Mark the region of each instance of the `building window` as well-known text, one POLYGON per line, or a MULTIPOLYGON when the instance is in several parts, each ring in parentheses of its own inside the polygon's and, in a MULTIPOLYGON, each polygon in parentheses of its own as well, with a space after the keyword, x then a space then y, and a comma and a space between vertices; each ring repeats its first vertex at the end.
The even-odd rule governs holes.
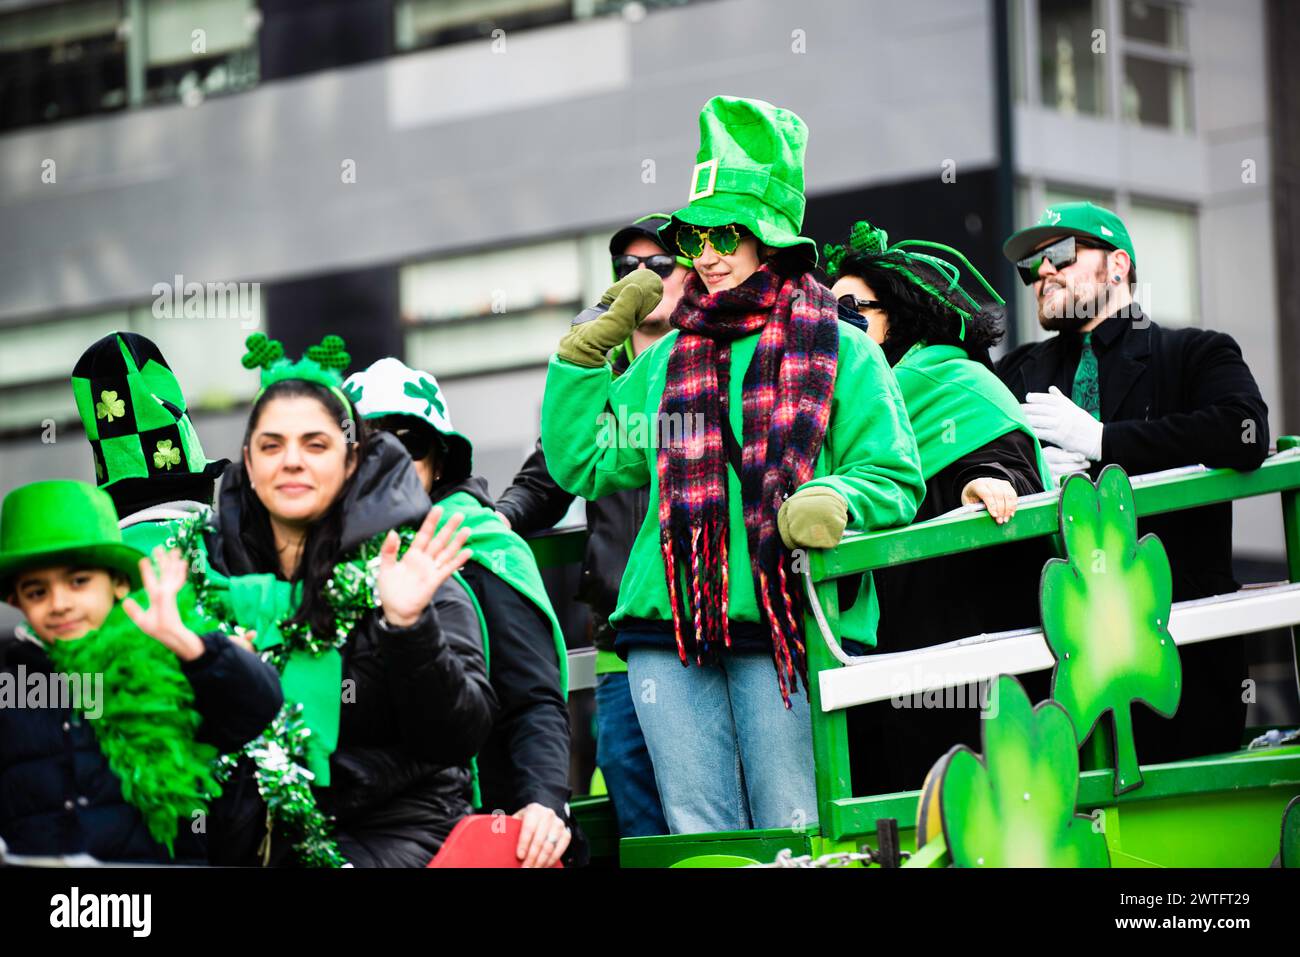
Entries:
POLYGON ((489 37, 495 29, 518 30, 562 22, 573 19, 574 0, 397 0, 394 7, 395 45, 398 50, 409 50, 489 37))
POLYGON ((642 19, 647 12, 684 6, 701 0, 394 0, 394 40, 397 51, 406 51, 492 37, 495 30, 514 31, 597 17, 621 15, 630 20, 642 19))
POLYGON ((1100 29, 1100 13, 1095 0, 1041 0, 1039 7, 1039 35, 1040 87, 1042 104, 1066 114, 1102 115, 1106 109, 1104 93, 1104 58, 1093 50, 1096 44, 1095 31, 1100 29))
POLYGON ((253 330, 266 328, 259 295, 252 297, 249 316, 155 316, 153 303, 0 327, 4 345, 0 350, 0 432, 38 432, 47 419, 62 424, 78 419, 69 379, 78 356, 95 341, 115 331, 133 331, 154 340, 176 374, 191 409, 223 409, 252 398, 259 378, 241 368, 245 339, 253 330))
POLYGON ((587 303, 594 301, 613 280, 607 245, 612 229, 587 235, 410 264, 401 270, 400 293, 407 362, 439 376, 460 376, 545 365, 574 315, 587 303))
POLYGON ((122 33, 123 9, 119 0, 96 0, 87 2, 46 5, 0 16, 0 129, 10 129, 124 108, 128 101, 126 45, 122 33))
POLYGON ((1127 121, 1168 128, 1176 132, 1189 132, 1193 127, 1190 88, 1190 61, 1185 32, 1184 10, 1175 4, 1123 0, 1124 60, 1123 116, 1127 121))
POLYGON ((1192 209, 1134 200, 1125 219, 1134 247, 1137 263, 1138 285, 1136 298, 1153 319, 1164 326, 1198 325, 1200 307, 1197 226, 1197 217, 1192 209))
POLYGON ((13 129, 151 103, 179 101, 194 106, 208 96, 248 89, 258 82, 257 32, 262 18, 254 0, 84 0, 72 3, 52 3, 0 16, 0 130, 13 129))
POLYGON ((193 106, 208 96, 244 90, 257 85, 258 63, 256 32, 260 24, 260 14, 253 0, 144 0, 145 99, 152 102, 170 102, 178 100, 193 106))

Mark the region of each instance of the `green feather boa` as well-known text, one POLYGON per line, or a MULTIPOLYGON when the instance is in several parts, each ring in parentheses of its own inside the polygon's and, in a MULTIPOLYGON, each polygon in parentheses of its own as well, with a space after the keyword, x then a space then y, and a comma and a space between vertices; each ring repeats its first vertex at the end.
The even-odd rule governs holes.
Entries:
MULTIPOLYGON (((139 811, 153 839, 167 848, 172 857, 180 819, 190 820, 195 811, 207 813, 209 801, 222 793, 212 773, 218 753, 215 747, 194 740, 202 719, 193 707, 194 692, 175 655, 161 643, 140 631, 117 603, 99 630, 77 640, 57 641, 45 647, 59 673, 103 676, 102 715, 91 723, 101 751, 119 782, 125 800, 139 811)), ((188 588, 181 595, 182 608, 193 608, 193 592, 188 588)), ((146 594, 138 592, 133 596, 144 608, 148 605, 146 594)))

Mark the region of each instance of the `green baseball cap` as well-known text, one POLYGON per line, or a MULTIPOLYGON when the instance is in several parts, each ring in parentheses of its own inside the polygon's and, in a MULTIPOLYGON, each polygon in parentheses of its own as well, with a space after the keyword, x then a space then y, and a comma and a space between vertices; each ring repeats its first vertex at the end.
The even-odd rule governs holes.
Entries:
POLYGON ((659 232, 667 251, 676 252, 675 232, 681 223, 704 227, 741 224, 768 246, 795 250, 811 265, 817 265, 817 248, 812 239, 800 236, 805 209, 804 162, 808 133, 805 122, 794 113, 760 100, 716 95, 706 103, 699 117, 701 143, 692 177, 688 205, 678 210, 659 232))
POLYGON ((1136 258, 1131 238, 1124 223, 1113 211, 1090 202, 1061 203, 1049 206, 1044 210, 1037 224, 1017 232, 1007 239, 1003 247, 1004 255, 1013 263, 1026 258, 1046 241, 1071 235, 1086 237, 1126 252, 1135 266, 1136 258))
POLYGON ((15 574, 29 568, 67 565, 115 570, 126 576, 134 590, 142 585, 138 562, 146 556, 138 549, 124 544, 113 502, 107 493, 86 483, 72 480, 47 480, 21 486, 8 494, 0 507, 0 594, 8 595, 15 574))

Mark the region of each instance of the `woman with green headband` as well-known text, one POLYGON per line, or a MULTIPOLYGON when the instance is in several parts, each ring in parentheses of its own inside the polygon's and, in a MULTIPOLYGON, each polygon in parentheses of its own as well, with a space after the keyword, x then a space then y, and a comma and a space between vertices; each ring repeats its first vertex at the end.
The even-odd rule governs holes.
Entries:
MULTIPOLYGON (((988 351, 1001 337, 998 296, 958 251, 922 240, 889 244, 885 231, 859 221, 844 246, 827 246, 827 269, 844 319, 863 321, 895 372, 919 447, 927 493, 915 520, 922 521, 964 506, 983 506, 999 525, 1013 520, 1019 497, 1053 487, 1039 445, 1013 396, 993 373, 988 351), (963 268, 976 282, 962 285, 963 268)), ((876 649, 883 653, 926 647, 971 635, 1029 625, 1037 621, 1036 585, 1046 550, 1038 543, 1005 546, 995 551, 997 565, 990 567, 988 554, 953 556, 881 570, 875 577, 880 610, 876 649)), ((960 743, 979 747, 978 694, 963 694, 967 707, 913 708, 891 701, 851 709, 849 719, 855 793, 887 793, 920 787, 929 768, 948 748, 960 743)), ((841 609, 855 597, 842 589, 841 609)))
POLYGON ((491 728, 495 702, 488 680, 477 611, 463 585, 452 577, 470 556, 457 517, 441 524, 401 444, 392 436, 370 432, 340 387, 349 358, 334 335, 291 364, 279 343, 257 334, 249 338, 245 366, 262 369, 262 386, 249 415, 240 464, 226 471, 213 527, 180 534, 182 548, 199 548, 197 589, 209 614, 256 631, 255 647, 280 668, 287 709, 249 753, 261 802, 250 797, 244 809, 252 820, 270 823, 258 857, 263 861, 318 866, 425 866, 458 819, 470 812, 470 762, 491 728))

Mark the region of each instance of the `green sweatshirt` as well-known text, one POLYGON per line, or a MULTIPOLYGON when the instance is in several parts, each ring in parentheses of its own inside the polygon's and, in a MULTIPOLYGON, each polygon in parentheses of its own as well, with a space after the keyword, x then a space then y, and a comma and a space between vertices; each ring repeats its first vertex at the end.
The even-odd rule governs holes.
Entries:
MULTIPOLYGON (((549 366, 542 412, 542 440, 552 478, 566 491, 589 500, 620 490, 649 486, 649 511, 635 540, 611 622, 616 626, 626 618, 672 621, 660 541, 659 484, 655 458, 660 437, 690 436, 693 423, 655 423, 664 391, 668 359, 678 333, 674 330, 643 352, 619 378, 613 380, 607 367, 585 368, 553 356, 549 366)), ((910 523, 924 494, 920 458, 899 387, 879 347, 860 330, 840 322, 839 357, 827 435, 816 464, 815 477, 802 487, 824 486, 835 490, 847 503, 850 530, 868 530, 910 523)), ((729 544, 729 614, 733 621, 759 623, 738 476, 728 466, 729 544)), ((760 337, 757 333, 731 344, 729 415, 735 436, 742 437, 742 383, 760 337)), ((841 621, 842 636, 874 644, 877 607, 869 575, 864 577, 863 594, 841 621)))

